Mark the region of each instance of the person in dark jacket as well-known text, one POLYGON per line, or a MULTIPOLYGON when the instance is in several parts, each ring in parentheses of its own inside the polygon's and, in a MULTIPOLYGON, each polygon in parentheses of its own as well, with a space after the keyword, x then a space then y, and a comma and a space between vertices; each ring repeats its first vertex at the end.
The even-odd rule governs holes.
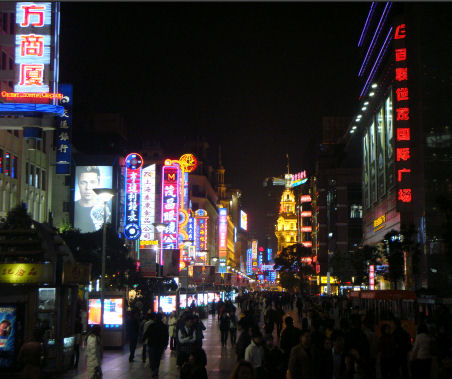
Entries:
POLYGON ((146 332, 146 337, 148 342, 149 354, 149 363, 152 375, 152 377, 158 377, 160 362, 162 356, 164 351, 168 347, 169 338, 168 327, 163 323, 161 314, 157 314, 155 317, 155 322, 151 324, 146 332))
POLYGON ((228 334, 230 326, 230 318, 228 313, 226 312, 222 312, 222 314, 220 318, 220 323, 221 343, 222 347, 225 347, 227 344, 228 334))
POLYGON ((126 330, 129 341, 130 354, 129 357, 129 362, 133 362, 136 348, 138 342, 140 323, 138 317, 138 312, 134 310, 129 315, 129 317, 126 324, 126 330))
POLYGON ((203 331, 207 329, 206 328, 202 321, 200 319, 198 315, 194 315, 194 323, 193 327, 195 331, 196 339, 196 340, 195 344, 197 348, 202 348, 202 341, 204 337, 203 331))
POLYGON ((189 355, 188 361, 184 363, 183 368, 182 366, 180 378, 183 379, 208 379, 206 368, 205 367, 207 363, 206 355, 203 349, 199 348, 194 349, 189 355))
POLYGON ((285 368, 283 360, 283 353, 278 347, 273 344, 273 335, 269 335, 265 337, 264 354, 264 372, 265 376, 274 379, 285 379, 285 368))
POLYGON ((280 347, 283 352, 283 357, 286 364, 288 363, 291 350, 293 347, 299 344, 301 334, 301 330, 293 326, 293 317, 287 316, 284 321, 286 326, 283 330, 281 334, 280 343, 280 347))
POLYGON ((238 322, 238 327, 240 331, 241 329, 241 333, 237 341, 236 346, 237 361, 240 361, 244 359, 245 355, 245 351, 248 346, 251 342, 251 328, 243 319, 238 322))

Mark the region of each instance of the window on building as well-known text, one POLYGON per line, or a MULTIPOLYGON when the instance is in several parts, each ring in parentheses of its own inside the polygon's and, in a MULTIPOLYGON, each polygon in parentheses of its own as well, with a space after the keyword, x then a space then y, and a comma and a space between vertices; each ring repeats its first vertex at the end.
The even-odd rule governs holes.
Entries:
POLYGON ((42 177, 41 188, 42 190, 46 190, 46 171, 44 170, 42 170, 42 177))
POLYGON ((18 158, 16 156, 12 156, 12 164, 11 177, 13 178, 17 178, 18 174, 17 170, 18 164, 18 158))
POLYGON ((353 203, 350 207, 350 218, 353 219, 361 219, 362 217, 362 205, 354 204, 353 203))
POLYGON ((1 62, 2 66, 2 70, 6 70, 7 68, 7 56, 5 52, 3 50, 2 53, 1 62))
POLYGON ((19 137, 19 131, 18 130, 14 130, 13 132, 14 136, 19 137))
POLYGON ((28 179, 28 184, 31 186, 33 186, 33 181, 35 170, 34 165, 30 164, 30 171, 28 179))
POLYGON ((5 13, 2 15, 3 17, 2 23, 3 31, 7 32, 8 30, 8 15, 9 14, 5 13))
POLYGON ((15 34, 15 15, 14 13, 10 13, 10 34, 15 34))
POLYGON ((4 159, 4 174, 9 176, 11 171, 10 169, 11 161, 10 154, 7 152, 5 152, 4 159))
POLYGON ((46 152, 46 133, 44 130, 42 133, 42 150, 45 154, 46 152))
POLYGON ((25 183, 28 184, 29 172, 29 164, 27 161, 25 164, 25 183))
POLYGON ((14 68, 14 62, 12 58, 9 58, 9 70, 13 70, 14 68))
POLYGON ((40 169, 38 168, 36 168, 34 181, 34 185, 36 188, 40 188, 40 169))

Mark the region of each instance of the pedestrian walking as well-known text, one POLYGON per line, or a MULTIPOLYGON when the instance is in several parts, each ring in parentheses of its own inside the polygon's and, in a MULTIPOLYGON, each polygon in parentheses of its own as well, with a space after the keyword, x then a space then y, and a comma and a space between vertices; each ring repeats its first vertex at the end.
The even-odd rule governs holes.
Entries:
POLYGON ((292 348, 290 355, 288 366, 288 370, 290 374, 290 379, 311 379, 315 378, 315 368, 313 363, 314 359, 311 349, 311 333, 307 330, 303 330, 301 334, 300 343, 292 348))
POLYGON ((277 330, 277 337, 280 338, 281 333, 283 325, 283 320, 284 312, 280 303, 276 307, 275 314, 274 312, 276 326, 277 330))
POLYGON ((413 347, 411 356, 412 366, 412 379, 430 378, 431 365, 432 363, 431 346, 432 340, 427 327, 423 322, 418 328, 417 333, 413 347))
POLYGON ((255 377, 254 373, 254 369, 251 363, 247 361, 243 360, 240 360, 235 366, 231 374, 230 379, 254 379, 255 377))
POLYGON ((88 334, 86 350, 88 379, 98 379, 102 377, 102 371, 101 366, 103 354, 103 350, 102 343, 100 335, 101 331, 100 325, 94 325, 88 334))
POLYGON ((165 349, 167 348, 169 340, 168 327, 163 323, 161 314, 157 314, 155 317, 155 321, 149 326, 146 332, 146 338, 148 342, 149 354, 149 365, 151 370, 151 374, 153 378, 158 377, 159 369, 161 358, 165 349))
POLYGON ((140 324, 138 318, 138 312, 135 310, 130 313, 128 318, 126 322, 126 330, 129 341, 129 347, 130 351, 129 358, 129 362, 133 362, 136 348, 138 342, 139 330, 140 324))
POLYGON ((228 314, 229 313, 223 312, 222 313, 220 320, 220 325, 219 325, 221 337, 221 343, 222 347, 226 347, 227 345, 228 334, 230 327, 230 318, 228 314))
POLYGON ((196 337, 196 341, 195 344, 197 348, 202 348, 202 342, 204 338, 204 335, 203 331, 207 329, 206 328, 204 324, 200 319, 198 315, 195 315, 194 318, 193 322, 193 326, 195 333, 196 337))
POLYGON ((381 327, 381 335, 379 341, 380 363, 380 367, 382 379, 392 379, 396 377, 395 368, 396 370, 395 357, 395 341, 394 337, 391 332, 390 325, 388 324, 383 324, 381 327))
POLYGON ((186 315, 184 321, 184 326, 178 330, 178 348, 177 365, 182 367, 184 363, 188 360, 189 355, 193 350, 195 345, 196 339, 196 335, 193 327, 193 317, 190 315, 186 315))
POLYGON ((251 329, 246 321, 246 319, 243 319, 238 322, 238 328, 241 332, 236 345, 236 349, 237 361, 240 361, 244 359, 246 349, 251 342, 251 329))
POLYGON ((207 361, 205 352, 200 348, 196 348, 198 349, 193 350, 189 355, 188 361, 184 363, 183 368, 182 366, 181 372, 180 379, 208 379, 206 368, 207 361))
POLYGON ((168 320, 169 331, 170 345, 170 349, 171 351, 175 350, 176 346, 175 347, 176 341, 176 330, 177 318, 176 313, 177 312, 173 311, 170 316, 168 320))
POLYGON ((23 344, 19 351, 18 357, 18 361, 23 365, 22 378, 39 378, 41 374, 41 364, 44 357, 44 349, 42 341, 42 334, 39 328, 35 328, 33 331, 33 335, 31 340, 23 344))
POLYGON ((264 354, 264 364, 263 364, 265 376, 270 378, 277 379, 285 379, 285 368, 283 360, 283 353, 278 347, 274 345, 273 340, 273 336, 270 335, 265 337, 264 354))
POLYGON ((286 365, 287 365, 289 360, 291 349, 298 344, 299 344, 301 332, 298 328, 294 327, 293 322, 293 318, 289 316, 284 319, 285 327, 281 334, 280 343, 280 347, 283 352, 283 358, 286 365))
POLYGON ((234 310, 229 314, 230 318, 230 325, 229 334, 230 332, 231 345, 235 345, 236 344, 237 334, 237 328, 238 322, 237 317, 235 313, 235 310, 234 310))
POLYGON ((252 339, 250 345, 246 348, 245 353, 245 360, 250 362, 254 369, 257 378, 263 378, 264 349, 262 345, 262 341, 263 341, 261 332, 258 330, 254 330, 252 335, 252 339))
POLYGON ((145 317, 142 323, 142 325, 140 325, 141 332, 142 348, 142 362, 144 363, 146 362, 147 354, 147 349, 148 343, 146 335, 147 331, 149 327, 155 320, 155 314, 153 313, 148 313, 145 317))

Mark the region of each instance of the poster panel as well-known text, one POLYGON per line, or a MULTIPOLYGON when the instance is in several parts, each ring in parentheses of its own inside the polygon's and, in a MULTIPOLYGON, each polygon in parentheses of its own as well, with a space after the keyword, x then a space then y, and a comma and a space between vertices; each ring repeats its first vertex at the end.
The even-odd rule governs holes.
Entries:
MULTIPOLYGON (((104 204, 100 197, 94 193, 94 188, 112 188, 112 166, 76 166, 76 172, 74 198, 74 228, 79 229, 83 233, 95 232, 101 228, 103 224, 104 210, 104 204)), ((106 217, 107 223, 111 222, 111 217, 112 201, 110 200, 107 204, 106 217)))
POLYGON ((178 249, 167 249, 163 250, 163 262, 164 260, 163 269, 163 276, 179 276, 180 256, 180 250, 178 249))
POLYGON ((8 306, 0 305, 0 368, 8 368, 12 366, 14 362, 15 348, 15 339, 16 317, 16 306, 8 306))

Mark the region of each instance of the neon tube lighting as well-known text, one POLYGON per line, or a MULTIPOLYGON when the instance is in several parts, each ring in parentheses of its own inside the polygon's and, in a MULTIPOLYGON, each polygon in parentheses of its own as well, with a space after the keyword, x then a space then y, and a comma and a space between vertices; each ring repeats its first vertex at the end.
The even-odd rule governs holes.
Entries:
POLYGON ((358 43, 358 47, 360 47, 361 46, 368 29, 369 23, 372 17, 375 10, 376 4, 375 2, 372 2, 370 10, 368 15, 364 26, 358 43))
POLYGON ((378 38, 388 14, 392 4, 391 2, 388 2, 385 7, 384 9, 378 25, 368 49, 362 65, 358 74, 359 78, 362 74, 366 67, 371 54, 374 50, 375 44, 378 38))
POLYGON ((391 27, 389 31, 381 49, 374 65, 372 68, 368 78, 366 82, 360 95, 360 99, 362 97, 364 93, 368 90, 369 84, 372 81, 376 71, 376 69, 379 65, 388 47, 391 40, 391 37, 393 28, 391 27))

